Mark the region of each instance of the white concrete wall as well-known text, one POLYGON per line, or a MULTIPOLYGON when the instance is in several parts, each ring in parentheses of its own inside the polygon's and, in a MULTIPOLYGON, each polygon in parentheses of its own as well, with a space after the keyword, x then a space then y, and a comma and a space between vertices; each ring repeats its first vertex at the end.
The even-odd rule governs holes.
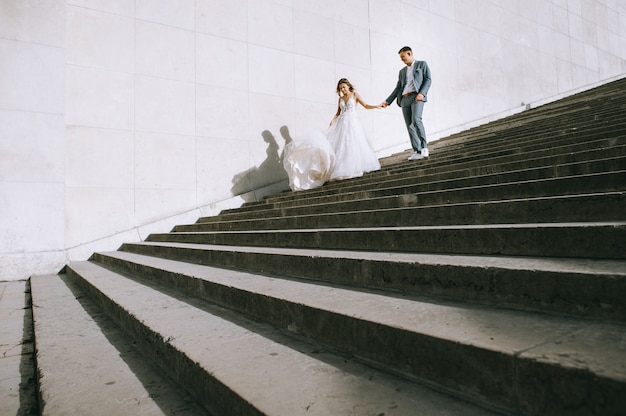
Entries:
MULTIPOLYGON (((626 0, 45 0, 0 0, 0 280, 22 279, 32 274, 57 272, 67 260, 87 258, 94 250, 114 250, 123 242, 143 239, 152 231, 168 231, 174 224, 189 222, 286 186, 278 158, 288 134, 292 136, 327 125, 336 108, 335 81, 348 76, 368 102, 378 104, 392 92, 401 63, 396 52, 404 45, 412 46, 417 58, 428 60, 434 79, 423 118, 431 141, 472 125, 522 109, 524 104, 550 100, 626 73, 626 0)), ((387 109, 361 112, 361 118, 380 157, 410 147, 398 107, 387 109)))

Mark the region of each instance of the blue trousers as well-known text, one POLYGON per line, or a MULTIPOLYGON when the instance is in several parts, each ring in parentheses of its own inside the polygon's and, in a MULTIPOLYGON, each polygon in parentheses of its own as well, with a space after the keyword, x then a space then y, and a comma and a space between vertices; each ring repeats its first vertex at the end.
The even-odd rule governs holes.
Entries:
POLYGON ((401 104, 402 111, 409 135, 413 150, 419 152, 423 149, 427 149, 427 143, 425 131, 422 120, 422 116, 424 105, 424 101, 415 101, 416 94, 413 94, 406 97, 402 97, 401 104))

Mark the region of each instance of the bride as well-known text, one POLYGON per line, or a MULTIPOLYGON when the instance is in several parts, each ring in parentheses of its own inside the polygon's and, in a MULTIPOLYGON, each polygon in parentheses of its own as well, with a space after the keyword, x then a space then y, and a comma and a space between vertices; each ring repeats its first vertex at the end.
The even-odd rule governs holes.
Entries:
POLYGON ((346 179, 362 176, 364 173, 380 169, 380 164, 368 141, 356 111, 357 103, 368 109, 380 108, 365 103, 354 87, 345 77, 338 81, 336 92, 339 96, 337 112, 333 118, 327 132, 315 131, 293 140, 285 146, 283 158, 283 165, 289 176, 289 185, 292 190, 303 190, 318 187, 329 181, 346 179))

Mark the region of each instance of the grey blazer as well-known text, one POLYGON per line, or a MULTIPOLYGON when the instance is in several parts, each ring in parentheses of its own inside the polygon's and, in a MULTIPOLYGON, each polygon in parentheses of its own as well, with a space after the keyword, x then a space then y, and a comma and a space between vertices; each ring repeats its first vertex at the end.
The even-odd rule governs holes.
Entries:
MULTIPOLYGON (((414 76, 413 78, 416 91, 424 96, 423 102, 427 102, 427 93, 431 84, 431 77, 428 65, 425 61, 415 61, 413 66, 414 76)), ((395 98, 399 107, 401 104, 402 94, 406 81, 406 72, 409 66, 406 66, 399 71, 399 78, 396 87, 390 95, 385 101, 389 104, 391 104, 395 98)))

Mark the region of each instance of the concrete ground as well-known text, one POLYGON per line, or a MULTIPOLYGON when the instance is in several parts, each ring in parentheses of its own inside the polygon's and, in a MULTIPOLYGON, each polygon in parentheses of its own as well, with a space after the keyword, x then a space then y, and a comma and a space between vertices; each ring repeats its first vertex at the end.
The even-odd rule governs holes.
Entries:
POLYGON ((30 290, 26 281, 5 281, 0 283, 0 347, 2 351, 0 358, 0 415, 18 415, 39 415, 38 403, 36 397, 33 337, 30 303, 30 290))
MULTIPOLYGON (((30 286, 29 281, 0 281, 0 345, 2 352, 0 359, 0 416, 22 416, 39 415, 41 411, 37 383, 33 321, 30 286)), ((196 416, 205 413, 189 397, 161 375, 152 364, 145 362, 141 352, 104 318, 98 321, 101 331, 100 336, 106 335, 120 349, 114 351, 114 357, 132 368, 135 376, 146 382, 146 395, 140 406, 144 411, 135 414, 152 414, 196 416)), ((81 378, 82 388, 68 388, 64 381, 57 382, 55 386, 47 386, 48 390, 55 389, 57 401, 61 401, 70 411, 60 410, 54 406, 54 402, 49 403, 44 410, 44 414, 120 414, 116 412, 109 412, 106 405, 107 401, 117 401, 119 397, 104 397, 111 395, 111 389, 87 395, 92 407, 79 409, 80 401, 75 395, 78 390, 84 397, 85 389, 91 387, 88 383, 89 377, 85 376, 81 378)), ((48 379, 53 372, 74 371, 71 358, 50 361, 56 367, 47 367, 48 379)), ((66 322, 59 318, 56 332, 67 338, 63 326, 69 328, 66 322)), ((75 353, 68 357, 78 355, 81 347, 75 347, 75 353)), ((45 310, 38 310, 39 315, 46 314, 45 310)), ((115 360, 110 359, 109 365, 113 367, 115 360)), ((56 310, 51 310, 47 313, 58 314, 56 310)), ((113 348, 108 342, 102 344, 113 348)), ((125 386, 129 383, 119 383, 125 386)))

